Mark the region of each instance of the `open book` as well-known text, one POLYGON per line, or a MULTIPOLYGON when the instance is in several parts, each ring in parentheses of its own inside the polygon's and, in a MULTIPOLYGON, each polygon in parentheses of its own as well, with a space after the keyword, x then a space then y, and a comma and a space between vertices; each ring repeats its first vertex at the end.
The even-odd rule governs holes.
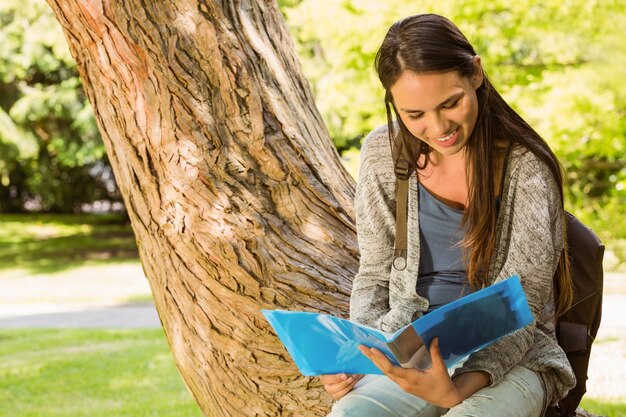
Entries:
POLYGON ((279 310, 261 310, 276 332, 302 374, 306 376, 341 373, 356 374, 382 374, 380 370, 357 349, 359 345, 374 347, 385 353, 396 365, 426 369, 432 366, 428 349, 433 338, 439 337, 439 347, 446 365, 450 367, 469 354, 485 347, 502 337, 531 323, 533 318, 518 276, 513 276, 505 280, 470 294, 430 312, 392 334, 329 315, 307 312, 295 312, 279 310))

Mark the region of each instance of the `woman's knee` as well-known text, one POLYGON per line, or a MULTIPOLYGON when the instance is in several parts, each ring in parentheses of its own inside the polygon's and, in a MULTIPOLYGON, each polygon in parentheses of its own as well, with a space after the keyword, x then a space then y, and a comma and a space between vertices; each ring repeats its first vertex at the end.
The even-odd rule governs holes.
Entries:
POLYGON ((536 372, 520 366, 516 366, 507 374, 501 383, 493 387, 483 388, 457 406, 453 407, 445 416, 450 417, 465 417, 476 416, 485 417, 490 416, 499 417, 504 415, 514 417, 540 417, 543 411, 545 393, 539 376, 536 372))

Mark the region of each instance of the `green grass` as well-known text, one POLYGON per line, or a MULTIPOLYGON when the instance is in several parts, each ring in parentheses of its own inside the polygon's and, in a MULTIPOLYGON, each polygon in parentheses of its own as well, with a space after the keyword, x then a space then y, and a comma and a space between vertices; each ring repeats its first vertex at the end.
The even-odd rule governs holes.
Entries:
MULTIPOLYGON (((201 417, 201 413, 183 384, 161 330, 39 330, 0 330, 0 416, 43 417, 201 417)), ((597 399, 583 399, 582 407, 595 414, 613 417, 626 417, 626 403, 610 402, 597 399)))
POLYGON ((0 269, 21 268, 33 273, 49 273, 63 271, 79 265, 109 263, 138 258, 136 243, 131 229, 125 217, 118 215, 41 215, 19 214, 2 214, 0 218, 0 269))
MULTIPOLYGON (((142 417, 146 416, 181 417, 201 417, 200 412, 183 384, 161 330, 0 330, 0 416, 33 417, 142 417)), ((36 274, 67 277, 77 273, 83 274, 87 265, 89 277, 97 275, 96 269, 106 265, 137 262, 138 257, 133 233, 125 218, 117 215, 12 215, 0 214, 0 278, 36 274)), ((594 414, 613 417, 626 417, 626 400, 608 400, 596 398, 584 398, 581 406, 594 414)), ((127 301, 138 302, 151 300, 150 294, 130 297, 127 301)), ((621 276, 606 279, 623 287, 621 276)), ((597 342, 613 342, 612 337, 597 342)))
POLYGON ((0 330, 0 416, 39 417, 146 417, 150 416, 185 417, 200 417, 201 413, 186 389, 176 368, 162 330, 43 330, 0 330))
POLYGON ((600 416, 617 417, 626 417, 626 401, 616 402, 607 400, 592 398, 583 398, 581 403, 581 407, 588 411, 592 413, 600 416))

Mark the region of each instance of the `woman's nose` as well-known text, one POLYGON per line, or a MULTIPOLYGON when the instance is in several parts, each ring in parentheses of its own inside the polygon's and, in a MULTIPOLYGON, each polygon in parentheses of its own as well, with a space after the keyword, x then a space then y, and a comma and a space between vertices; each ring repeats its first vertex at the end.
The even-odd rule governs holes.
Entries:
POLYGON ((439 112, 434 112, 431 116, 427 121, 426 128, 426 137, 433 139, 439 138, 449 134, 450 124, 448 120, 439 112))

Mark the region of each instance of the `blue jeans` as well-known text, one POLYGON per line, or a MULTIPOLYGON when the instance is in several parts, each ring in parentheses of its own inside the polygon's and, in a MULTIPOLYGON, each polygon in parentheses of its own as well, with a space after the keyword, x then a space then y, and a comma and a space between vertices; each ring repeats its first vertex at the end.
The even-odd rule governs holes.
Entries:
POLYGON ((483 417, 539 417, 543 414, 544 399, 545 395, 540 378, 537 373, 521 366, 515 366, 505 377, 501 383, 493 387, 483 388, 461 403, 450 409, 441 408, 430 404, 416 396, 405 392, 395 383, 385 376, 375 375, 366 375, 357 383, 352 391, 335 403, 328 417, 437 417, 441 416, 452 417, 470 416, 483 417))

